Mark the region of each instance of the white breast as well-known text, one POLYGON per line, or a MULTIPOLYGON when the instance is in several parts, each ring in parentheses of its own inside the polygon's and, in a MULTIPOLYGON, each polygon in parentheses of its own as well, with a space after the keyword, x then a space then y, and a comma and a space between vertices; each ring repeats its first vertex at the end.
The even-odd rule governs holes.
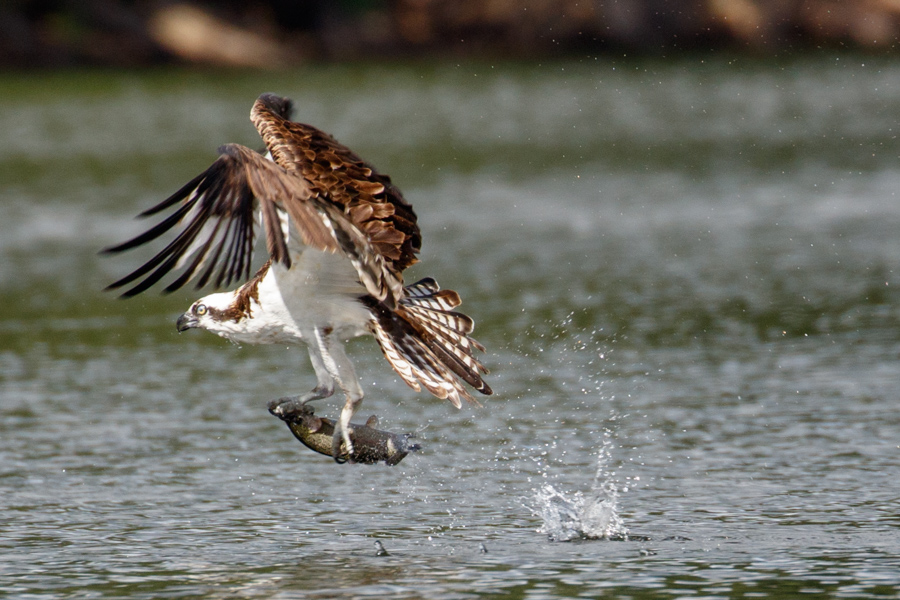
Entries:
MULTIPOLYGON (((296 344, 303 341, 302 331, 285 305, 276 281, 270 270, 257 287, 257 299, 250 298, 250 315, 237 321, 228 319, 211 323, 205 328, 216 334, 237 343, 258 344, 271 344, 275 343, 296 344)), ((229 305, 233 300, 236 292, 230 294, 229 305)))
MULTIPOLYGON (((274 265, 264 282, 274 273, 274 279, 286 310, 301 331, 310 331, 314 328, 331 328, 344 339, 368 333, 367 325, 371 319, 370 311, 357 300, 368 292, 359 281, 356 271, 347 259, 341 255, 307 249, 301 253, 291 253, 292 266, 288 270, 279 264, 274 265)), ((261 304, 264 299, 260 293, 261 304)))

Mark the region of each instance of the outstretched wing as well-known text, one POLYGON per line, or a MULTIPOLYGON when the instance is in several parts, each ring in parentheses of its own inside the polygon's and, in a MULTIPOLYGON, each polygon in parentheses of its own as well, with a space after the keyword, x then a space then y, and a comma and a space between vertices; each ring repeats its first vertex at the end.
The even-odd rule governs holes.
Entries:
POLYGON ((178 230, 176 237, 151 259, 135 271, 110 285, 109 290, 138 282, 122 295, 128 297, 144 292, 171 271, 185 269, 178 278, 165 288, 166 292, 174 291, 196 278, 198 289, 213 280, 216 287, 227 286, 235 281, 250 279, 256 231, 256 212, 260 213, 265 232, 268 252, 272 260, 290 267, 285 214, 290 215, 290 223, 295 227, 304 243, 323 250, 336 251, 338 246, 331 229, 309 200, 310 194, 304 181, 290 174, 252 150, 235 144, 220 146, 220 156, 209 168, 161 203, 145 211, 141 216, 150 216, 174 207, 174 212, 149 230, 131 240, 104 250, 109 253, 121 252, 154 240, 174 229, 178 230))
POLYGON ((324 251, 342 253, 353 264, 369 294, 395 308, 403 294, 401 270, 415 261, 421 240, 415 214, 386 176, 379 174, 348 149, 315 128, 286 120, 291 101, 266 93, 254 105, 251 115, 275 162, 243 146, 229 144, 219 148, 220 156, 209 168, 163 202, 143 213, 142 217, 173 209, 168 217, 144 233, 104 252, 119 252, 142 245, 176 229, 175 238, 139 269, 110 285, 109 289, 135 284, 122 295, 131 296, 143 292, 172 271, 184 270, 164 291, 171 292, 196 279, 197 288, 212 282, 219 287, 250 278, 258 215, 264 229, 269 258, 290 267, 288 245, 296 232, 303 244, 324 251))

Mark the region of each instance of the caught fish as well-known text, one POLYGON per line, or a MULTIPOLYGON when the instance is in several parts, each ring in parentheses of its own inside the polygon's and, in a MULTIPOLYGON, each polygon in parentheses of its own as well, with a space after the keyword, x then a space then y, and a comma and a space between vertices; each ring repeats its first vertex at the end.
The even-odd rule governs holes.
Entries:
MULTIPOLYGON (((346 451, 346 445, 342 443, 340 454, 334 459, 340 462, 352 462, 366 464, 384 462, 389 465, 396 465, 411 452, 419 450, 421 446, 410 441, 414 434, 398 434, 376 429, 377 419, 373 416, 363 425, 351 423, 349 432, 355 454, 351 458, 346 451)), ((269 402, 268 411, 285 422, 295 437, 307 447, 321 454, 331 457, 335 420, 315 416, 312 406, 303 405, 286 413, 285 409, 292 403, 285 404, 283 398, 269 402)))

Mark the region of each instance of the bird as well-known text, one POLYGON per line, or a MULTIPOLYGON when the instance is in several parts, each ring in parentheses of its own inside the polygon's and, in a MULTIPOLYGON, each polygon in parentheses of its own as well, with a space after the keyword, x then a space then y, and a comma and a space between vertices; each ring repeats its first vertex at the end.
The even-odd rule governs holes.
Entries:
POLYGON ((128 251, 162 238, 171 240, 142 266, 106 287, 110 290, 128 288, 120 295, 126 299, 146 291, 168 275, 176 278, 162 290, 168 294, 194 281, 197 290, 209 286, 222 290, 240 284, 230 291, 212 293, 197 300, 176 321, 177 330, 202 329, 239 344, 278 344, 306 345, 317 383, 310 392, 284 397, 280 407, 284 412, 297 409, 309 402, 331 397, 338 387, 345 396, 332 441, 333 459, 354 454, 348 426, 365 395, 343 342, 360 335, 373 335, 386 359, 403 381, 417 391, 424 389, 460 409, 463 399, 478 405, 468 388, 488 396, 494 392, 483 377, 489 372, 475 354, 486 349, 471 336, 475 321, 455 309, 462 302, 457 292, 442 288, 429 276, 406 286, 402 272, 417 262, 422 240, 416 213, 390 179, 329 134, 292 119, 295 104, 288 98, 265 92, 252 105, 250 118, 266 147, 260 152, 232 142, 219 147, 215 162, 165 200, 141 213, 140 217, 163 215, 155 225, 128 241, 102 249, 107 255, 128 251), (254 271, 254 256, 258 237, 265 237, 265 261, 254 271))

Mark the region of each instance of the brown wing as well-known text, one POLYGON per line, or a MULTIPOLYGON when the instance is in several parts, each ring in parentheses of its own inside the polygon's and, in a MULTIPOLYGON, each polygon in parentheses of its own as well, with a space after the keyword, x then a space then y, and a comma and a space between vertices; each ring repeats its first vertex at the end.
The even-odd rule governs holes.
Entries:
POLYGON ((462 399, 478 404, 462 384, 467 383, 480 393, 490 395, 493 391, 481 376, 489 372, 474 355, 475 350, 484 351, 484 347, 471 337, 475 322, 469 317, 454 310, 460 303, 459 295, 451 290, 441 290, 433 279, 427 278, 407 287, 405 296, 396 310, 391 310, 372 299, 362 299, 372 310, 374 318, 370 326, 387 360, 408 385, 417 390, 424 387, 436 397, 449 400, 459 409, 462 399))
POLYGON ((331 228, 315 207, 305 181, 289 173, 250 149, 232 143, 219 148, 220 156, 210 167, 164 201, 141 214, 147 216, 175 207, 171 215, 144 233, 124 243, 103 250, 110 253, 125 251, 154 240, 172 230, 178 230, 176 237, 151 259, 132 273, 107 287, 113 289, 139 282, 122 295, 128 297, 143 292, 172 271, 184 268, 180 276, 165 288, 166 292, 174 291, 197 277, 198 289, 213 280, 216 287, 227 286, 238 280, 244 281, 250 278, 255 237, 256 211, 261 213, 269 255, 272 260, 289 266, 288 239, 282 223, 284 214, 288 214, 305 244, 334 253, 340 248, 331 228))
POLYGON ((382 174, 332 137, 314 127, 289 120, 290 105, 288 100, 271 94, 264 94, 255 102, 250 117, 276 162, 287 171, 299 174, 305 180, 312 195, 336 206, 347 216, 349 224, 365 234, 375 252, 385 258, 387 267, 397 274, 417 261, 416 256, 421 247, 421 237, 415 212, 386 174, 382 174))
POLYGON ((287 121, 291 101, 271 95, 263 95, 255 104, 250 115, 278 164, 242 146, 231 144, 220 147, 220 157, 212 166, 163 202, 141 214, 147 216, 175 207, 173 213, 148 231, 127 242, 104 250, 117 253, 149 242, 174 229, 179 231, 174 240, 139 269, 108 286, 113 289, 138 282, 122 296, 132 296, 144 291, 174 270, 185 269, 164 291, 173 292, 197 277, 197 288, 213 281, 217 287, 230 285, 233 281, 249 279, 255 238, 255 211, 260 211, 270 259, 290 267, 288 247, 291 238, 287 222, 298 232, 304 244, 324 251, 341 252, 352 262, 369 293, 394 308, 403 294, 401 270, 415 262, 421 239, 413 210, 386 176, 377 173, 354 153, 315 128, 287 121))

